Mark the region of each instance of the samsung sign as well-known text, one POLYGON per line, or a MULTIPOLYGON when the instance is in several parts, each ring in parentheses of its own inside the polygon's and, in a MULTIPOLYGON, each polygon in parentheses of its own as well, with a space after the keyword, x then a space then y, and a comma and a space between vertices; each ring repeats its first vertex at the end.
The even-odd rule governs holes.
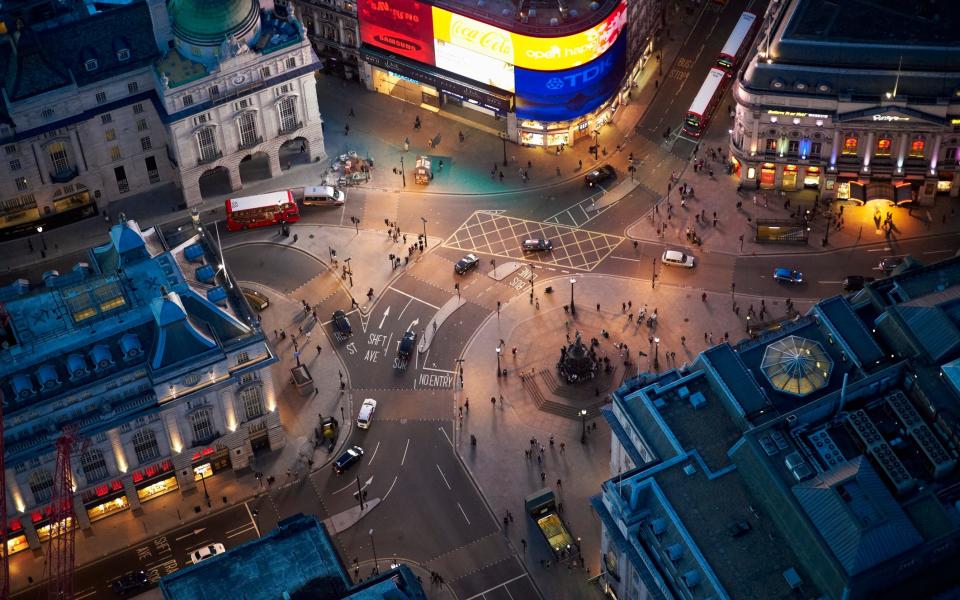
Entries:
POLYGON ((589 113, 609 99, 617 89, 625 73, 625 63, 626 35, 617 40, 606 53, 582 66, 562 71, 535 71, 515 66, 516 113, 519 118, 543 121, 561 121, 573 119, 589 113))

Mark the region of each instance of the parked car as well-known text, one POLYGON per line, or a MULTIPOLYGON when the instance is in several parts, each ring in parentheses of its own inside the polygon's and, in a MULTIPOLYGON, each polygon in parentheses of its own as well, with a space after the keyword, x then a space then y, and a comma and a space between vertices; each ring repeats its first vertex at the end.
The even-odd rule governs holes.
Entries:
POLYGON ((402 358, 408 358, 412 353, 416 345, 417 335, 415 331, 407 330, 403 335, 398 348, 398 356, 402 358))
POLYGON ((333 322, 335 331, 345 337, 352 335, 352 328, 348 318, 343 310, 338 310, 333 313, 333 322))
POLYGON ((364 400, 359 411, 357 421, 357 426, 362 429, 368 429, 370 425, 377 406, 376 400, 369 398, 364 400))
POLYGON ((889 256, 881 259, 879 265, 879 269, 884 272, 888 273, 892 271, 897 267, 901 265, 904 261, 904 256, 889 256))
POLYGON ((210 558, 216 555, 224 553, 226 552, 224 545, 220 543, 213 543, 195 550, 191 552, 190 557, 193 564, 197 564, 202 561, 210 558))
POLYGON ((795 284, 803 283, 803 275, 801 272, 787 268, 779 267, 774 270, 773 276, 774 280, 784 282, 795 284))
POLYGON ((111 582, 110 586, 113 592, 117 594, 123 595, 140 590, 148 586, 150 582, 146 573, 142 569, 125 574, 111 582))
POLYGON ((844 279, 842 284, 845 291, 857 291, 863 289, 866 283, 876 280, 872 277, 868 277, 857 275, 847 275, 844 279))
POLYGON ((616 176, 616 171, 611 165, 604 165, 587 174, 585 177, 585 183, 590 187, 596 186, 616 176))
POLYGON ((526 239, 522 244, 522 249, 524 253, 546 251, 552 251, 553 246, 551 241, 543 238, 539 238, 535 239, 526 239))
POLYGON ((680 251, 672 250, 667 250, 662 254, 661 261, 664 265, 691 268, 695 266, 695 260, 693 256, 680 251))
POLYGON ((479 263, 479 258, 475 255, 471 253, 464 256, 455 264, 454 269, 457 274, 463 274, 472 269, 477 267, 479 263))
POLYGON ((336 474, 341 474, 356 462, 360 460, 364 453, 364 450, 359 446, 352 446, 346 450, 343 454, 336 459, 333 464, 333 468, 336 474))

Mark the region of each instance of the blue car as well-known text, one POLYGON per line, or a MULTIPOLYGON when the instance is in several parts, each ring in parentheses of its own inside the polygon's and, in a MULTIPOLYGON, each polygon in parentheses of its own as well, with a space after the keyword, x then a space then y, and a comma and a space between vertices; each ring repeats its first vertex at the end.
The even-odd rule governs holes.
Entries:
POLYGON ((803 274, 798 271, 785 268, 775 268, 773 275, 774 280, 795 284, 803 283, 803 274))
POLYGON ((333 469, 337 475, 341 474, 354 463, 360 460, 364 453, 364 450, 358 446, 354 446, 349 448, 339 457, 333 462, 333 469))

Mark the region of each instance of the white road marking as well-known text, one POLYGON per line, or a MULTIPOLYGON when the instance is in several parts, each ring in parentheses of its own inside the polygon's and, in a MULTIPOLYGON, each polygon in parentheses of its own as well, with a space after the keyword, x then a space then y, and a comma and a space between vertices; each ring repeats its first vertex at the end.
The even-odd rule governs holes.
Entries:
POLYGON ((498 588, 503 587, 517 580, 527 577, 526 573, 519 575, 487 589, 464 600, 475 600, 494 590, 498 588))
POLYGON ((382 328, 387 317, 390 313, 390 306, 387 306, 383 314, 383 316, 379 325, 378 329, 382 329, 382 328))
POLYGON ((453 446, 452 440, 451 440, 447 434, 447 433, 443 427, 438 427, 438 428, 444 435, 450 445, 453 446))
POLYGON ((462 514, 468 525, 472 524, 471 523, 464 510, 458 501, 457 504, 459 509, 460 507, 460 510, 462 514))
POLYGON ((843 282, 841 281, 828 281, 820 280, 822 281, 818 281, 818 283, 823 284, 840 284, 843 282))
POLYGON ((407 308, 412 303, 413 299, 411 298, 400 312, 397 318, 397 321, 401 319, 404 313, 407 308))
POLYGON ((430 371, 442 373, 446 374, 457 375, 458 372, 454 370, 453 371, 449 370, 435 368, 427 367, 423 367, 422 370, 426 371, 430 371))
POLYGON ((406 442, 405 448, 402 457, 401 462, 401 466, 403 466, 405 462, 405 460, 410 443, 410 439, 408 438, 406 442))
POLYGON ((640 259, 636 259, 632 258, 617 256, 613 256, 609 257, 612 259, 616 259, 634 262, 648 262, 648 261, 640 259))
POLYGON ((245 502, 244 501, 244 505, 248 513, 248 515, 256 531, 258 538, 261 537, 261 533, 252 512, 249 507, 249 503, 245 502))
POLYGON ((444 482, 448 489, 452 491, 452 489, 445 476, 438 464, 436 466, 444 482))
POLYGON ((379 440, 370 459, 368 463, 369 467, 372 463, 375 457, 380 446, 379 440))
MULTIPOLYGON (((236 537, 256 528, 253 524, 244 528, 236 531, 233 533, 227 534, 226 536, 229 540, 229 538, 236 537)), ((259 531, 258 534, 259 537, 259 531)))
POLYGON ((194 535, 198 535, 203 532, 207 528, 199 528, 181 536, 175 538, 176 541, 180 541, 194 535))
POLYGON ((389 487, 382 500, 384 502, 389 495, 392 490, 398 479, 398 478, 396 475, 393 481, 389 487))
POLYGON ((397 289, 393 287, 388 288, 397 293, 407 297, 418 301, 438 311, 440 307, 434 305, 412 295, 397 289))
POLYGON ((892 249, 888 248, 879 248, 875 249, 867 249, 867 252, 888 252, 892 249))
POLYGON ((937 250, 933 251, 926 251, 921 254, 930 254, 949 253, 953 253, 956 251, 954 250, 937 250))
POLYGON ((80 599, 89 597, 97 594, 97 591, 94 589, 87 593, 81 594, 76 594, 72 596, 76 600, 80 600, 80 599))

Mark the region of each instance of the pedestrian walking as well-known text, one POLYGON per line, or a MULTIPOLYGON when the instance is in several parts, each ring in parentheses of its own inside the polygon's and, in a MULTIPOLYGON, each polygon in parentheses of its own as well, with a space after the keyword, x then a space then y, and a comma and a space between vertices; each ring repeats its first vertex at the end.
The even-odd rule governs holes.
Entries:
POLYGON ((565 444, 566 443, 562 442, 560 444, 560 453, 563 454, 564 454, 565 450, 565 444))
POLYGON ((496 402, 496 398, 495 396, 491 396, 491 403, 495 408, 496 402))
POLYGON ((279 334, 277 330, 274 330, 275 338, 275 340, 279 339, 279 334))
POLYGON ((704 340, 706 344, 708 341, 708 333, 706 332, 704 332, 704 340))
POLYGON ((685 347, 685 340, 686 340, 685 336, 681 336, 681 345, 685 347))
POLYGON ((701 297, 702 301, 702 302, 706 302, 707 298, 707 294, 704 292, 701 297))
POLYGON ((597 302, 596 307, 597 311, 599 312, 601 307, 599 302, 598 304, 597 302))
POLYGON ((558 479, 556 483, 557 487, 560 488, 562 487, 562 480, 560 479, 558 479))
POLYGON ((554 435, 552 434, 550 434, 549 439, 549 443, 550 447, 553 447, 554 445, 554 435))
POLYGON ((317 344, 316 347, 317 352, 318 356, 321 354, 322 350, 321 345, 317 344))
POLYGON ((545 481, 545 472, 541 471, 540 474, 540 478, 542 483, 546 482, 545 481))

